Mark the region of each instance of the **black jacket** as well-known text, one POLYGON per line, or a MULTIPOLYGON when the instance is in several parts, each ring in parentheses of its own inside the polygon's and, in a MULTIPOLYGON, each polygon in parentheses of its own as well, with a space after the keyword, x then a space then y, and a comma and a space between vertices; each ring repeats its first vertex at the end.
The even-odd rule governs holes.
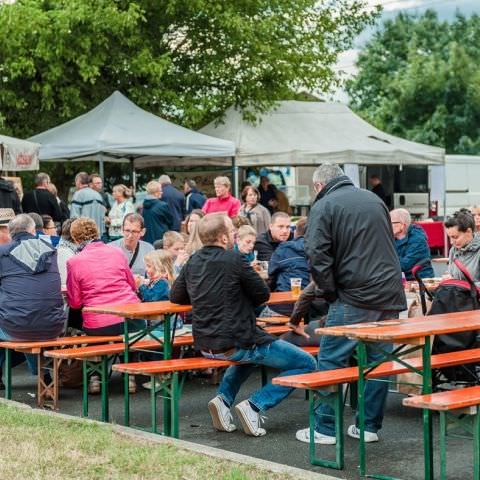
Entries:
POLYGON ((55 222, 61 222, 63 219, 62 213, 56 197, 52 193, 45 189, 35 189, 35 190, 25 193, 22 200, 22 208, 25 213, 29 213, 33 212, 42 215, 50 215, 55 222))
MULTIPOLYGON (((273 253, 282 242, 278 242, 274 241, 271 235, 270 230, 258 236, 255 244, 254 248, 258 253, 257 260, 262 261, 270 261, 273 253)), ((288 239, 289 241, 293 239, 293 234, 291 233, 288 239)))
POLYGON ((249 349, 256 345, 269 343, 277 339, 256 326, 255 308, 267 301, 269 297, 269 290, 266 284, 248 263, 244 261, 240 253, 214 246, 205 246, 191 257, 181 271, 170 292, 170 300, 177 304, 192 304, 192 323, 195 348, 199 350, 225 350, 233 347, 249 349))
POLYGON ((20 200, 12 182, 6 180, 0 177, 0 208, 12 208, 17 215, 22 212, 20 200))
POLYGON ((185 216, 185 199, 184 195, 171 184, 162 184, 162 195, 161 200, 167 203, 171 214, 173 218, 173 224, 171 229, 179 232, 181 224, 185 216))
POLYGON ((151 198, 147 196, 143 203, 143 209, 142 213, 145 223, 146 233, 143 240, 152 244, 157 240, 162 239, 165 232, 171 229, 173 224, 173 218, 168 206, 165 202, 156 198, 151 198))
POLYGON ((384 203, 378 196, 366 190, 356 188, 348 177, 343 176, 330 181, 318 195, 309 214, 305 242, 305 249, 311 264, 313 277, 319 288, 323 290, 327 300, 332 301, 338 297, 343 302, 360 308, 385 311, 401 311, 407 308, 405 294, 402 284, 400 264, 395 248, 389 213, 384 203))

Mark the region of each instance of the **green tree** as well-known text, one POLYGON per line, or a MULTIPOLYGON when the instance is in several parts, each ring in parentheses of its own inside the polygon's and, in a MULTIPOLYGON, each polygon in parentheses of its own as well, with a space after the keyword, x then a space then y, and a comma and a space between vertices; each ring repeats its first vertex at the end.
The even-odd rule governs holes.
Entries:
POLYGON ((347 82, 347 91, 350 95, 352 108, 374 125, 387 132, 415 141, 445 147, 448 153, 480 154, 480 31, 480 17, 475 15, 469 18, 458 15, 452 23, 440 22, 434 12, 429 11, 418 17, 400 13, 394 20, 387 21, 360 53, 357 64, 359 70, 355 78, 347 82))
POLYGON ((0 129, 6 133, 26 137, 64 122, 90 109, 118 89, 143 108, 191 128, 201 127, 233 104, 245 109, 251 116, 270 107, 274 101, 292 98, 299 89, 326 91, 337 82, 332 67, 339 52, 350 46, 353 37, 374 19, 375 13, 365 10, 365 0, 119 0, 18 0, 11 4, 0 4, 0 129))

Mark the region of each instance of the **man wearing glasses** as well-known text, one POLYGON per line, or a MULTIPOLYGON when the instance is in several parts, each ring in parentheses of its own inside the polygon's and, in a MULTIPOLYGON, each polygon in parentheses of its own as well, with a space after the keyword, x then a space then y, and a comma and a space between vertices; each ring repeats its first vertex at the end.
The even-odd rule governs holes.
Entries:
POLYGON ((145 233, 144 220, 140 214, 130 213, 124 217, 122 228, 123 236, 124 237, 110 243, 110 245, 116 246, 121 249, 126 257, 133 274, 143 277, 145 276, 145 271, 144 256, 149 252, 154 250, 153 246, 149 243, 141 240, 145 233))

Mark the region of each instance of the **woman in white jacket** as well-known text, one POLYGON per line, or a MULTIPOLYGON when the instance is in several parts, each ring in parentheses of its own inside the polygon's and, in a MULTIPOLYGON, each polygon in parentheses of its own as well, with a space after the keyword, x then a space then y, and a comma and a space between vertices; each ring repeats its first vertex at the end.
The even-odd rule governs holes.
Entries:
POLYGON ((116 240, 123 237, 122 228, 123 220, 126 215, 130 213, 135 213, 134 206, 130 199, 132 193, 130 189, 122 184, 113 186, 112 195, 115 201, 107 217, 106 222, 109 228, 109 236, 111 241, 116 240))

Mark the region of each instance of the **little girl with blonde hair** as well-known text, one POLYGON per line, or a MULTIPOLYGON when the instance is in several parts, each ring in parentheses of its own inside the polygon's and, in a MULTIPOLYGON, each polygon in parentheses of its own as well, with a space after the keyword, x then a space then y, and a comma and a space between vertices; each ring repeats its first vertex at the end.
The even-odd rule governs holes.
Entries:
MULTIPOLYGON (((168 300, 170 287, 174 280, 174 265, 173 256, 170 252, 163 250, 155 250, 146 254, 144 258, 147 280, 138 286, 138 292, 141 299, 145 302, 168 300)), ((138 282, 142 282, 142 279, 138 282)))

